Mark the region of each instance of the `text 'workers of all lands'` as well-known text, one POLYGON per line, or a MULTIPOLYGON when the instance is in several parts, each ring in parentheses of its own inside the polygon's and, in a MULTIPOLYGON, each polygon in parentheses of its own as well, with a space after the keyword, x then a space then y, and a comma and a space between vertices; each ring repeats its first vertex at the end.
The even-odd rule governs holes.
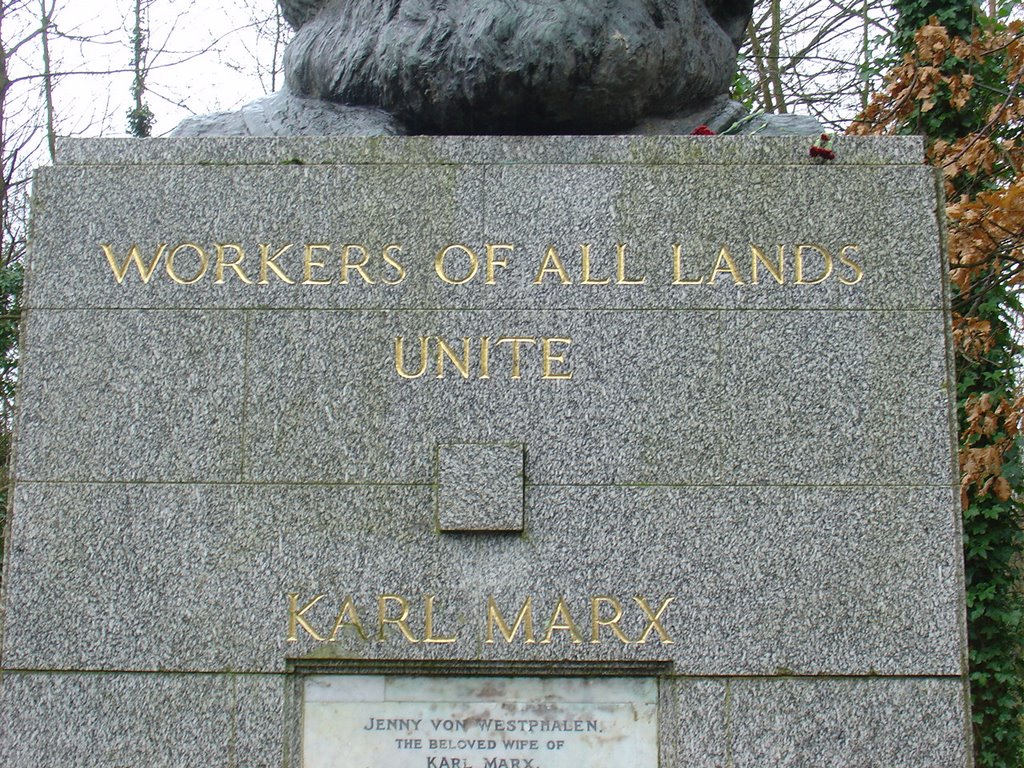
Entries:
POLYGON ((298 243, 272 244, 211 243, 179 242, 143 246, 135 242, 122 250, 107 242, 99 246, 118 284, 167 279, 179 285, 192 285, 205 281, 215 284, 336 286, 397 286, 416 274, 411 264, 421 266, 426 277, 454 287, 470 284, 498 285, 516 261, 525 259, 530 285, 632 286, 666 284, 674 286, 788 284, 812 286, 834 281, 849 287, 861 283, 865 275, 857 244, 849 243, 830 246, 814 243, 733 246, 722 244, 705 254, 685 254, 681 243, 664 246, 663 269, 657 274, 640 270, 637 250, 622 242, 602 249, 586 242, 568 246, 550 244, 534 252, 511 243, 484 243, 478 247, 454 242, 429 253, 429 266, 399 242, 376 247, 363 244, 298 243))

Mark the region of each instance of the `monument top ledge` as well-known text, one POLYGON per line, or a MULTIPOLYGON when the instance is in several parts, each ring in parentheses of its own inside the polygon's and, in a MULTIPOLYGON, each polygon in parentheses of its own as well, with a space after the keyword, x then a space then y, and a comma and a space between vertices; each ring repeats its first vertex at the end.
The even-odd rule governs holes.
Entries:
MULTIPOLYGON (((457 136, 371 137, 213 137, 141 139, 62 139, 57 144, 57 164, 88 166, 160 165, 393 164, 527 164, 726 165, 822 165, 808 154, 811 140, 808 136, 762 137, 756 135, 696 137, 684 136, 457 136)), ((924 151, 921 137, 840 137, 834 139, 836 158, 828 166, 923 165, 924 151)))

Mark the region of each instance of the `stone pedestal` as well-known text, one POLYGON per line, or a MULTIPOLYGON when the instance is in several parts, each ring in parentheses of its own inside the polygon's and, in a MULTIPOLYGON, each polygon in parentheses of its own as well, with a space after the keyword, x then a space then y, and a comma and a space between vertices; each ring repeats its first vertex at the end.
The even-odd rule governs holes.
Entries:
POLYGON ((837 139, 833 163, 812 161, 803 138, 513 138, 85 140, 62 143, 58 164, 37 173, 16 439, 15 489, 6 547, 0 717, 0 765, 350 766, 337 742, 379 757, 374 768, 602 768, 624 748, 643 766, 968 766, 969 744, 962 567, 956 485, 948 308, 935 180, 916 139, 837 139), (488 745, 514 735, 521 746, 488 745))

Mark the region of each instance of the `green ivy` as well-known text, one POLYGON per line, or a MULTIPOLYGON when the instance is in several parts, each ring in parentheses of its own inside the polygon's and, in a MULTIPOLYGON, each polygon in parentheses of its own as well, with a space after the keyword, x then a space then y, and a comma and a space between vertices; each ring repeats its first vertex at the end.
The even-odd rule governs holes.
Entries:
POLYGON ((142 138, 146 138, 151 136, 153 126, 155 117, 148 105, 143 103, 140 107, 129 109, 126 114, 128 131, 131 135, 142 138))
POLYGON ((915 49, 914 40, 916 31, 929 22, 932 17, 936 18, 952 37, 960 37, 970 40, 971 32, 978 20, 978 6, 970 0, 895 0, 893 5, 898 14, 894 24, 893 41, 894 46, 899 53, 911 52, 915 49))
MULTIPOLYGON (((963 513, 964 545, 971 694, 977 764, 986 768, 1017 768, 1024 763, 1021 648, 1024 607, 1019 587, 1019 559, 1024 541, 1020 503, 1014 498, 1002 502, 993 494, 975 494, 963 513)), ((976 316, 991 322, 996 339, 992 351, 979 361, 958 356, 958 400, 961 423, 966 421, 965 408, 969 398, 987 394, 995 400, 1013 399, 1013 371, 1017 350, 1007 312, 1021 310, 1015 296, 1001 285, 978 309, 976 316)), ((1021 484, 1019 440, 1004 457, 1004 476, 1018 494, 1021 484)), ((1003 432, 973 440, 972 448, 1006 439, 1003 432)))
MULTIPOLYGON (((1023 492, 1019 439, 1003 456, 1003 476, 1010 484, 1011 497, 971 486, 963 516, 964 548, 971 694, 976 763, 983 768, 1017 768, 1024 765, 1022 635, 1024 608, 1020 587, 1020 554, 1024 545, 1020 499, 1023 492)), ((968 405, 986 395, 994 402, 1015 401, 1015 366, 1020 349, 1012 334, 1013 318, 1022 316, 1017 294, 995 273, 974 281, 971 295, 955 295, 954 304, 963 316, 990 324, 994 345, 982 356, 957 355, 957 397, 960 425, 968 424, 968 405)), ((929 143, 939 140, 950 142, 990 129, 990 111, 1007 94, 1006 69, 997 53, 981 61, 962 61, 949 54, 942 65, 944 75, 973 74, 976 83, 969 101, 958 110, 952 105, 945 85, 936 90, 930 110, 920 104, 902 125, 903 132, 923 135, 929 143)), ((893 42, 899 54, 914 51, 914 32, 934 18, 953 36, 969 40, 978 25, 995 25, 999 21, 985 18, 974 3, 961 0, 895 0, 898 15, 893 42)), ((973 194, 1000 186, 1014 170, 999 164, 983 175, 960 174, 954 181, 954 195, 973 194)), ((961 449, 1006 444, 1010 438, 1004 431, 989 435, 973 433, 961 437, 961 449)), ((1008 138, 1021 127, 1009 125, 996 132, 997 137, 1008 138)))
POLYGON ((18 326, 20 317, 23 275, 21 263, 16 262, 0 267, 0 402, 6 406, 0 416, 0 562, 3 556, 3 535, 8 505, 9 469, 12 425, 12 412, 17 376, 18 354, 18 326))

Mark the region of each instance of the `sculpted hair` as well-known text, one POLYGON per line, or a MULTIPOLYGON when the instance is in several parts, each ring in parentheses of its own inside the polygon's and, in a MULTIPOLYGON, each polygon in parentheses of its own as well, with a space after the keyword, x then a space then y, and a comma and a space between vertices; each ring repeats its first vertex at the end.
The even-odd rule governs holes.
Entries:
POLYGON ((297 29, 285 57, 287 83, 293 93, 346 104, 377 106, 395 115, 415 133, 458 133, 611 132, 632 126, 645 116, 668 116, 727 92, 733 76, 737 46, 750 14, 751 0, 426 0, 280 0, 285 16, 297 29))

